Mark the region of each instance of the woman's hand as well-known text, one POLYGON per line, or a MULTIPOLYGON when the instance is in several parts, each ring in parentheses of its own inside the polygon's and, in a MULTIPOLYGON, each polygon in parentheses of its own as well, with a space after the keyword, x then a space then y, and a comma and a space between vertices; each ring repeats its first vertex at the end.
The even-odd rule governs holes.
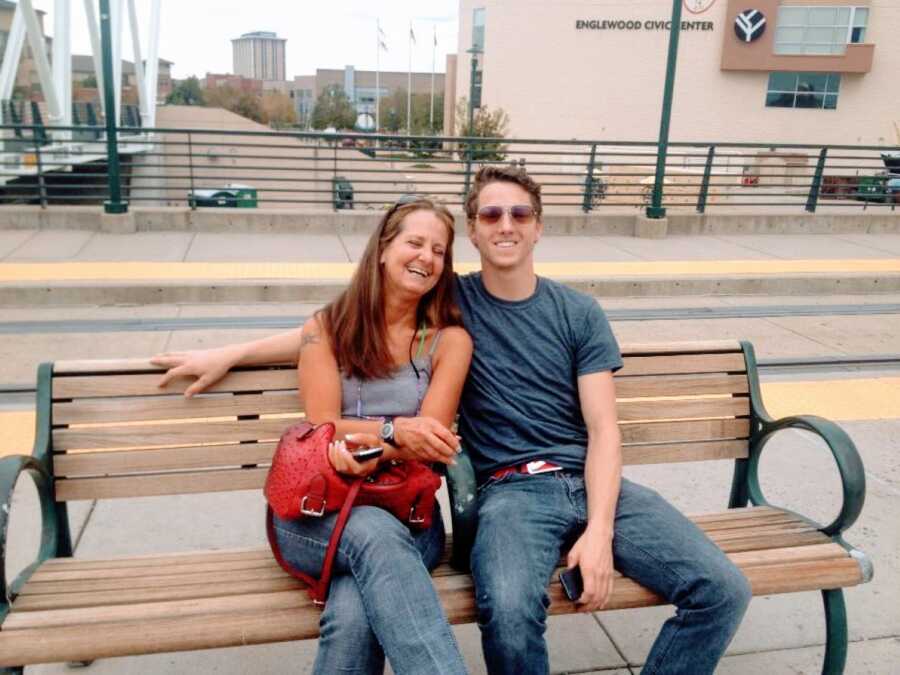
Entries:
POLYGON ((413 418, 394 418, 394 437, 398 447, 396 457, 400 459, 439 462, 449 465, 455 463, 455 457, 460 448, 459 439, 455 434, 437 420, 431 417, 420 416, 413 418))
POLYGON ((375 471, 379 462, 378 458, 372 459, 365 462, 356 462, 348 448, 348 443, 353 447, 374 447, 381 444, 380 440, 373 434, 358 433, 360 434, 347 434, 346 440, 330 442, 328 451, 331 464, 338 473, 355 477, 364 477, 375 471))
POLYGON ((161 378, 158 385, 161 389, 174 379, 181 377, 194 377, 198 378, 184 392, 185 397, 189 398, 205 390, 223 378, 232 367, 240 361, 240 353, 236 345, 231 345, 220 348, 182 352, 169 352, 156 355, 151 360, 152 364, 169 368, 161 378))

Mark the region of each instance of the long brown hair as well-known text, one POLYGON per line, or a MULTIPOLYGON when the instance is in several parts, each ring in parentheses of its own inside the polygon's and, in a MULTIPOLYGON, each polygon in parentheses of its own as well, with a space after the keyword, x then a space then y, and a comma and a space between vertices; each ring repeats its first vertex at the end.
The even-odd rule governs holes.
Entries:
POLYGON ((398 203, 387 212, 371 237, 347 289, 335 300, 322 309, 319 316, 331 342, 340 371, 346 375, 367 379, 385 377, 395 368, 388 345, 384 308, 384 277, 380 261, 383 250, 402 232, 402 221, 411 213, 422 210, 433 212, 447 226, 448 240, 444 258, 444 268, 435 286, 420 299, 416 311, 416 326, 441 327, 462 325, 461 316, 455 301, 453 278, 452 249, 454 238, 454 218, 445 206, 426 198, 418 198, 413 201, 398 203))

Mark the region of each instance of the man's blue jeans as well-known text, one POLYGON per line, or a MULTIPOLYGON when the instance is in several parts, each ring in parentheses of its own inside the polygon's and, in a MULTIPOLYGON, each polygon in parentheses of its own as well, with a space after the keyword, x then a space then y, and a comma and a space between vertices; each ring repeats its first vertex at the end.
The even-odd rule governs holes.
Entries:
MULTIPOLYGON (((413 533, 389 512, 375 507, 361 506, 353 509, 340 541, 328 599, 320 621, 320 640, 314 670, 317 674, 351 673, 370 675, 383 673, 386 655, 396 675, 427 673, 465 674, 464 663, 429 574, 443 554, 444 531, 439 509, 435 509, 434 524, 429 530, 413 533)), ((306 518, 296 521, 275 520, 275 531, 285 561, 306 573, 319 577, 328 541, 337 517, 336 513, 322 518, 306 518)))
MULTIPOLYGON (((567 471, 540 475, 515 474, 486 483, 478 492, 478 529, 471 557, 484 656, 490 674, 548 674, 549 662, 544 636, 548 599, 546 588, 563 549, 571 546, 585 529, 587 510, 584 477, 567 471)), ((643 673, 702 675, 712 673, 739 625, 751 597, 749 585, 741 571, 692 523, 654 491, 623 479, 615 517, 613 548, 615 569, 665 597, 677 610, 675 616, 666 621, 649 654, 643 673)))

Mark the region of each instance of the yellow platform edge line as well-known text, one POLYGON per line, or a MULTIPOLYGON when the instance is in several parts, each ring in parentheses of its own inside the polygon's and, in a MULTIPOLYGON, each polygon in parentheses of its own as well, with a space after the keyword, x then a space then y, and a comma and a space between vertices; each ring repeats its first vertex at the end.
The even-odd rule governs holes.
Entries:
MULTIPOLYGON (((0 263, 0 283, 66 281, 108 281, 125 280, 136 281, 285 279, 308 280, 348 280, 355 268, 355 263, 311 262, 62 262, 58 263, 0 263)), ((887 259, 680 261, 654 261, 602 262, 598 261, 536 262, 537 273, 553 277, 589 277, 674 276, 808 274, 900 273, 900 257, 887 259)), ((479 270, 479 263, 456 263, 456 270, 463 273, 479 270)))
MULTIPOLYGON (((783 382, 769 382, 762 385, 764 402, 770 414, 777 418, 799 414, 809 414, 821 416, 836 421, 874 421, 900 418, 900 377, 847 379, 783 382)), ((33 410, 0 411, 0 456, 10 454, 31 454, 34 436, 35 414, 33 410)))

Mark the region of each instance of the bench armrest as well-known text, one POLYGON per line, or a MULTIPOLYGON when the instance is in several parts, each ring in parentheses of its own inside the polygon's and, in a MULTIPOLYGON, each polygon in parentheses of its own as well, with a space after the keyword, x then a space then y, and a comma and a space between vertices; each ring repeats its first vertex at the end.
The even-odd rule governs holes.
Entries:
POLYGON ((45 466, 36 457, 24 455, 10 455, 0 459, 0 595, 0 621, 5 616, 14 597, 38 566, 47 559, 56 555, 57 544, 56 517, 51 487, 51 478, 45 466), (8 543, 7 537, 14 489, 19 477, 24 473, 28 473, 35 482, 40 500, 42 521, 41 541, 37 560, 28 566, 10 584, 6 577, 6 555, 8 543))
POLYGON ((777 432, 786 429, 801 429, 817 435, 823 440, 830 450, 838 468, 842 484, 843 500, 841 510, 833 522, 819 529, 828 536, 839 535, 852 526, 860 514, 865 500, 866 483, 863 463, 855 445, 845 431, 835 423, 821 417, 808 415, 786 417, 778 420, 761 419, 759 430, 751 441, 747 486, 751 501, 758 505, 769 505, 763 494, 759 484, 758 469, 759 459, 766 444, 777 432))
POLYGON ((470 459, 464 450, 456 456, 456 466, 447 466, 446 471, 448 490, 450 499, 452 530, 452 549, 450 561, 451 566, 460 571, 468 572, 470 566, 469 557, 474 540, 477 523, 477 508, 475 472, 470 459))

